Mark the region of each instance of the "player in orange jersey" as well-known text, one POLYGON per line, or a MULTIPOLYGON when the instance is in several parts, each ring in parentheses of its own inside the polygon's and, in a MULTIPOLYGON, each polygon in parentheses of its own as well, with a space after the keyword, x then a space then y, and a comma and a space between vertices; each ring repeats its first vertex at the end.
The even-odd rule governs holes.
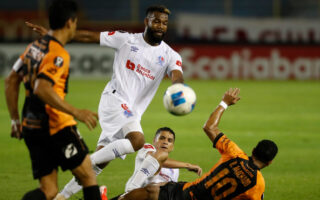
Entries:
POLYGON ((91 129, 96 126, 97 114, 88 110, 78 109, 67 103, 64 99, 68 90, 68 83, 70 56, 63 46, 74 37, 77 25, 77 4, 71 0, 54 0, 49 9, 49 16, 50 30, 47 35, 29 45, 14 65, 13 69, 7 78, 5 84, 5 91, 8 109, 12 120, 12 125, 11 136, 19 139, 23 138, 29 150, 32 163, 33 178, 39 179, 40 187, 25 194, 23 200, 34 200, 53 199, 56 195, 58 191, 57 178, 57 169, 59 165, 64 171, 69 169, 80 181, 84 188, 84 199, 96 200, 101 199, 99 189, 89 156, 87 147, 77 130, 75 118, 84 123, 91 129), (20 122, 18 107, 19 87, 23 80, 26 91, 25 101, 22 113, 22 125, 20 122))
POLYGON ((262 200, 265 187, 265 183, 260 170, 270 164, 276 155, 278 150, 276 144, 269 140, 261 140, 252 152, 252 156, 248 157, 234 142, 229 139, 219 130, 218 126, 221 116, 228 106, 235 104, 240 98, 238 97, 240 90, 236 89, 229 89, 225 94, 221 102, 210 116, 203 129, 213 144, 213 147, 219 150, 221 157, 219 161, 215 164, 211 170, 198 179, 192 182, 180 182, 176 183, 170 182, 164 185, 152 184, 140 189, 133 190, 123 197, 118 198, 125 200, 238 200, 242 199, 251 200, 262 200))

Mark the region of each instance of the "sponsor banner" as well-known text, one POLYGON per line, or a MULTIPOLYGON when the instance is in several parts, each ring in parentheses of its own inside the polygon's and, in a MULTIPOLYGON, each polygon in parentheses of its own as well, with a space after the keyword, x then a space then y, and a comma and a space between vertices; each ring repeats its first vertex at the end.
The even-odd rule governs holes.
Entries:
MULTIPOLYGON (((263 80, 267 79, 284 80, 292 79, 299 80, 320 80, 320 47, 316 46, 238 46, 232 45, 228 46, 196 45, 177 45, 172 47, 182 56, 182 65, 185 78, 212 79, 244 79, 263 80)), ((112 74, 112 68, 114 53, 113 49, 105 47, 101 47, 97 44, 70 44, 65 47, 70 52, 71 58, 71 73, 73 77, 97 77, 110 78, 112 74)), ((0 44, 0 75, 3 76, 7 75, 11 69, 13 64, 28 44, 0 44)))
POLYGON ((320 28, 318 20, 304 19, 282 19, 266 18, 262 19, 252 18, 238 18, 220 16, 197 14, 185 14, 181 13, 177 15, 177 30, 179 37, 186 39, 207 40, 219 42, 238 42, 261 43, 320 43, 320 28))
POLYGON ((183 61, 184 76, 188 77, 206 79, 252 79, 256 80, 271 79, 282 80, 295 79, 299 80, 316 79, 320 79, 320 47, 313 46, 230 46, 195 46, 176 46, 176 48, 182 57, 183 61))

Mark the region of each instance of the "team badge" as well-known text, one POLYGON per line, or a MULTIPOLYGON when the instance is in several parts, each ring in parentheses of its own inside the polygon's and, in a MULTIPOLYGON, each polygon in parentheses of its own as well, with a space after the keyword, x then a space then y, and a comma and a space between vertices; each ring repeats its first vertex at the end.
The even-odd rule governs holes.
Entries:
POLYGON ((63 62, 64 62, 63 58, 59 56, 57 56, 54 60, 54 65, 58 67, 62 67, 63 66, 63 62))
POLYGON ((162 66, 164 66, 164 62, 165 62, 164 58, 161 56, 159 56, 158 59, 157 65, 158 64, 162 66))
POLYGON ((133 114, 129 109, 126 104, 121 104, 121 106, 124 110, 124 115, 128 118, 133 116, 133 114))

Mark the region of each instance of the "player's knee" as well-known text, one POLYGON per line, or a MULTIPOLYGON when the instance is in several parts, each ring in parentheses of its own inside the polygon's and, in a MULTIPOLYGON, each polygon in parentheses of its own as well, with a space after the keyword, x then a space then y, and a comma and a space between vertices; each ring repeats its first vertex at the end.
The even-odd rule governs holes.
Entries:
POLYGON ((134 150, 137 151, 142 148, 145 142, 144 135, 142 133, 138 132, 133 132, 129 133, 126 137, 128 139, 129 139, 131 143, 134 150))

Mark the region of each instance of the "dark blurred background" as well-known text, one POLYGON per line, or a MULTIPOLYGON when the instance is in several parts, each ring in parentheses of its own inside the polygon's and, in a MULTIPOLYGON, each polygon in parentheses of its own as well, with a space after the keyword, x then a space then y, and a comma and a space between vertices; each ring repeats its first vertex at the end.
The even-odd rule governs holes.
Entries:
MULTIPOLYGON (((220 79, 238 78, 243 79, 319 79, 320 75, 319 47, 320 41, 320 28, 319 24, 320 10, 320 0, 201 0, 164 0, 160 1, 152 0, 117 0, 113 1, 101 0, 77 0, 81 9, 79 20, 79 29, 84 29, 100 31, 111 30, 122 30, 130 32, 142 32, 144 28, 143 22, 146 8, 154 4, 162 4, 167 6, 172 13, 169 19, 169 30, 165 40, 169 44, 182 55, 184 62, 183 66, 186 72, 186 76, 191 78, 220 79)), ((46 0, 7 0, 0 2, 0 49, 0 64, 5 67, 0 70, 0 74, 4 74, 11 66, 18 54, 18 49, 23 50, 19 44, 29 42, 39 37, 25 26, 23 22, 28 21, 48 27, 46 11, 50 1, 46 0)), ((90 52, 98 52, 102 50, 97 46, 87 46, 87 54, 83 54, 76 44, 71 44, 70 53, 75 55, 73 61, 73 69, 81 65, 80 69, 86 69, 88 74, 111 74, 113 53, 108 50, 100 53, 105 55, 98 58, 90 52), (88 59, 78 60, 83 57, 88 59)), ((79 70, 73 70, 75 74, 79 70)))

